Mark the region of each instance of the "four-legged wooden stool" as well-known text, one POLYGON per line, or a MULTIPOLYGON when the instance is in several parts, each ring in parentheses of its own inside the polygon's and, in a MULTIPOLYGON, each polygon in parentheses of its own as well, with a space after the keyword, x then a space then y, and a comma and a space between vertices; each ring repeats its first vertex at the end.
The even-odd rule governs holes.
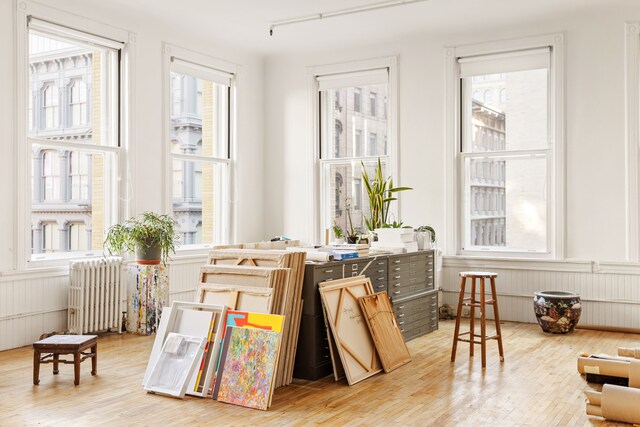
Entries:
POLYGON ((459 272, 461 278, 460 289, 451 357, 451 362, 455 361, 457 346, 458 341, 470 342, 470 357, 474 356, 474 344, 481 344, 482 368, 486 368, 486 341, 493 339, 497 340, 499 349, 500 361, 504 362, 503 348, 495 283, 496 273, 491 272, 469 271, 469 272, 459 272), (493 306, 494 313, 496 334, 492 336, 487 336, 486 331, 486 308, 487 304, 493 306), (468 332, 460 333, 460 325, 463 305, 467 305, 470 307, 470 329, 468 332), (480 335, 475 334, 475 308, 480 308, 481 312, 480 322, 481 330, 480 335), (490 279, 491 287, 491 299, 485 300, 485 279, 490 279), (471 290, 470 297, 465 297, 466 278, 471 278, 471 290), (478 278, 480 282, 480 293, 479 300, 476 299, 476 281, 478 278), (459 338, 469 334, 469 339, 459 338), (480 337, 480 342, 475 339, 480 337))
POLYGON ((74 384, 79 386, 80 378, 80 363, 88 358, 92 358, 92 369, 91 374, 96 376, 97 370, 97 335, 55 335, 33 343, 34 354, 33 379, 34 386, 39 384, 39 372, 41 363, 53 363, 53 374, 57 376, 58 372, 59 363, 68 364, 74 364, 74 384), (69 360, 60 360, 60 354, 73 354, 73 361, 69 360), (89 353, 83 353, 86 349, 90 349, 89 353))

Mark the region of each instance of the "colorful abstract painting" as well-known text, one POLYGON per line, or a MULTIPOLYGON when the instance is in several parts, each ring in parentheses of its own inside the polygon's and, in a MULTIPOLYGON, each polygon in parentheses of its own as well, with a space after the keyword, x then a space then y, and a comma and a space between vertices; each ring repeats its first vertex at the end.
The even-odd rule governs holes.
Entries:
POLYGON ((231 326, 255 328, 275 331, 276 332, 281 332, 283 327, 284 320, 284 316, 271 314, 248 312, 228 310, 226 316, 226 326, 231 326))
POLYGON ((227 328, 220 366, 214 392, 214 398, 219 401, 252 408, 266 410, 269 406, 271 391, 275 377, 279 349, 280 333, 263 329, 247 328, 228 326, 227 328))

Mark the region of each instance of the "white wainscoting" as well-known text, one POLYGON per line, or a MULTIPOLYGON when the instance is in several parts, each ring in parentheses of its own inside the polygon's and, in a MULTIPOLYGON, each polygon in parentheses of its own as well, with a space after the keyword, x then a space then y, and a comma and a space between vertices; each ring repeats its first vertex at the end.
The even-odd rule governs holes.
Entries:
MULTIPOLYGON (((32 344, 44 333, 58 332, 67 330, 67 316, 69 281, 68 268, 53 268, 21 272, 0 272, 0 351, 32 344)), ((176 259, 169 267, 170 302, 177 301, 193 301, 198 281, 200 266, 206 263, 206 255, 196 257, 187 257, 176 259)), ((128 284, 124 282, 124 296, 128 284)), ((128 277, 124 273, 123 278, 128 277)), ((126 307, 126 301, 122 307, 126 307)))
POLYGON ((68 271, 57 269, 47 269, 47 273, 40 272, 25 274, 13 274, 0 276, 0 350, 5 350, 31 344, 46 332, 67 330, 67 312, 69 281, 68 271))
MULTIPOLYGON (((479 260, 450 257, 444 260, 444 265, 439 277, 439 286, 442 290, 443 302, 456 308, 460 282, 458 272, 472 270, 490 270, 499 274, 496 280, 501 320, 536 323, 533 307, 533 292, 541 290, 559 290, 579 293, 583 302, 580 324, 605 328, 640 329, 640 265, 625 263, 609 263, 579 262, 479 260)), ((487 309, 487 317, 493 317, 492 309, 487 309)))

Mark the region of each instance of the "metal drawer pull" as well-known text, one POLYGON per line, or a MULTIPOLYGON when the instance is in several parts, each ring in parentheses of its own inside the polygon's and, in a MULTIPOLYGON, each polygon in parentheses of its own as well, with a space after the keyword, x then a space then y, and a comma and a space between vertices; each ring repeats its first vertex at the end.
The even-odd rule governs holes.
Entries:
POLYGON ((400 293, 400 291, 398 290, 396 291, 394 291, 393 294, 396 295, 400 293))
POLYGON ((394 262, 395 264, 399 264, 400 262, 400 260, 395 260, 394 262))
POLYGON ((358 269, 358 265, 357 264, 353 264, 352 267, 352 271, 354 271, 358 269))
POLYGON ((400 279, 401 277, 399 274, 398 276, 394 276, 394 279, 400 279))
POLYGON ((399 318, 404 317, 405 314, 404 313, 398 314, 397 318, 398 317, 399 318))
POLYGON ((399 267, 397 267, 393 270, 395 271, 399 271, 402 269, 399 267))
POLYGON ((385 280, 385 277, 380 277, 376 279, 380 281, 382 280, 385 280))
POLYGON ((378 273, 384 273, 385 272, 384 268, 383 270, 378 270, 378 273))
POLYGON ((400 285, 401 284, 397 283, 392 286, 396 287, 399 287, 400 285))
POLYGON ((398 310, 401 310, 405 308, 405 307, 403 304, 402 306, 398 306, 398 310))
POLYGON ((428 269, 428 272, 433 272, 433 271, 432 267, 431 269, 428 269))
POLYGON ((331 270, 325 270, 325 273, 332 273, 333 271, 333 269, 329 269, 331 270))
POLYGON ((398 324, 400 325, 402 325, 406 322, 402 321, 399 321, 398 324))

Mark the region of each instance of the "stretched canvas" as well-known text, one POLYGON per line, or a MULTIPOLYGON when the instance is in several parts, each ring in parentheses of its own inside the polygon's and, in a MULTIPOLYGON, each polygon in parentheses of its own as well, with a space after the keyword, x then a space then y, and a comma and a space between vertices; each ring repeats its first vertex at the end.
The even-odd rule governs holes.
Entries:
POLYGON ((226 333, 220 366, 213 395, 219 401, 252 408, 264 410, 268 408, 274 383, 279 347, 280 333, 262 329, 228 326, 226 333))
POLYGON ((204 346, 204 337, 196 337, 173 333, 169 333, 157 361, 145 386, 145 390, 156 393, 163 394, 175 397, 184 398, 188 382, 194 371, 198 362, 201 358, 204 346))
POLYGON ((362 275, 352 278, 326 282, 319 284, 319 291, 325 308, 324 312, 336 345, 348 383, 352 385, 381 371, 382 367, 374 343, 358 302, 358 298, 364 296, 372 294, 372 286, 370 280, 362 275))

